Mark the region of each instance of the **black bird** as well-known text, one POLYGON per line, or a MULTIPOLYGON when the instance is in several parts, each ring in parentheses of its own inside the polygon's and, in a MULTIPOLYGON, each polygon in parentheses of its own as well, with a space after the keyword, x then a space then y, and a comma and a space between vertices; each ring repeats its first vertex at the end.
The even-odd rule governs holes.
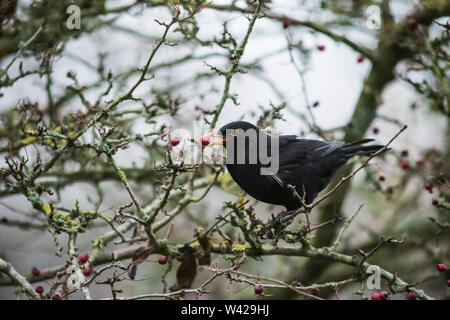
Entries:
MULTIPOLYGON (((305 190, 305 204, 311 204, 321 190, 327 186, 339 168, 345 164, 350 158, 356 155, 370 155, 385 147, 380 145, 363 146, 374 139, 364 139, 352 143, 338 142, 327 142, 315 140, 302 139, 294 135, 279 135, 279 168, 277 173, 269 175, 261 175, 261 168, 268 166, 262 164, 259 158, 255 164, 248 163, 252 154, 259 150, 261 139, 267 139, 267 150, 271 149, 270 136, 260 131, 256 126, 244 121, 235 121, 224 126, 219 130, 223 138, 218 142, 227 147, 226 133, 229 129, 234 142, 234 163, 227 163, 227 168, 231 176, 242 189, 257 200, 267 203, 285 206, 288 212, 300 208, 301 203, 293 194, 288 185, 295 186, 298 193, 301 197, 305 190), (240 134, 244 134, 248 130, 255 130, 257 134, 257 146, 251 145, 251 139, 245 138, 245 147, 239 150, 237 141, 240 134), (237 164, 237 157, 241 152, 245 152, 245 164, 237 164)), ((227 149, 227 154, 231 151, 227 149)))

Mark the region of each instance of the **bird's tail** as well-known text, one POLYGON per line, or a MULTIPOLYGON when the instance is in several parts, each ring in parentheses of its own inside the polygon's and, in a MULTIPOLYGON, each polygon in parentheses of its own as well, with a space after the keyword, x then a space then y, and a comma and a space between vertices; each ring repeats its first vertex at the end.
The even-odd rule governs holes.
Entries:
POLYGON ((382 145, 371 145, 365 146, 361 145, 363 144, 374 141, 374 139, 363 139, 354 142, 345 144, 342 148, 345 152, 346 157, 350 158, 357 155, 370 155, 376 152, 385 147, 382 145))

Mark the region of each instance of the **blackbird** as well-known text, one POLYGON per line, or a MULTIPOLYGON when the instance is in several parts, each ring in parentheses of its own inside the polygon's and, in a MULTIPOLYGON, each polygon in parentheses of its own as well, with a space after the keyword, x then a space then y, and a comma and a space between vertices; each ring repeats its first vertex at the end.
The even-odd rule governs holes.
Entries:
MULTIPOLYGON (((227 124, 220 129, 221 137, 220 141, 216 141, 215 144, 223 144, 227 149, 227 169, 234 180, 244 191, 257 200, 267 203, 286 207, 288 213, 303 206, 299 200, 288 187, 290 185, 295 186, 299 195, 304 196, 306 204, 311 204, 321 190, 327 186, 339 168, 345 164, 352 157, 358 155, 370 155, 385 147, 381 145, 373 145, 363 146, 374 139, 364 139, 350 143, 340 142, 327 142, 316 140, 302 139, 294 135, 280 135, 278 141, 279 168, 275 174, 261 175, 261 168, 267 166, 267 162, 261 162, 259 151, 261 139, 267 139, 267 150, 271 151, 271 136, 250 123, 243 121, 236 121, 227 124), (230 150, 227 146, 227 140, 234 139, 234 159, 229 159, 230 150), (252 141, 247 134, 248 130, 255 130, 257 139, 252 141), (237 141, 242 133, 245 138, 245 144, 238 145, 237 141), (256 151, 258 155, 256 163, 251 163, 251 157, 256 151), (245 163, 238 163, 238 157, 244 153, 245 163)), ((266 152, 271 156, 271 152, 266 152)))

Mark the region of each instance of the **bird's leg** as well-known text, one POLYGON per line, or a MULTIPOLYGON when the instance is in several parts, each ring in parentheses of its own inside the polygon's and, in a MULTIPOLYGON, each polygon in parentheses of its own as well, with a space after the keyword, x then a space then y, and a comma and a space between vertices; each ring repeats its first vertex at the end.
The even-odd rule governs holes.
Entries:
POLYGON ((263 244, 265 239, 273 239, 274 237, 274 232, 277 233, 283 229, 277 219, 279 216, 275 217, 272 213, 272 219, 271 219, 264 225, 262 227, 258 232, 256 237, 256 241, 261 244, 263 244))
POLYGON ((258 233, 256 239, 258 243, 262 243, 265 238, 271 239, 276 238, 279 233, 290 224, 297 215, 304 212, 304 208, 293 210, 289 210, 279 213, 275 218, 272 214, 272 219, 268 221, 268 222, 258 233), (272 232, 272 228, 273 230, 275 232, 272 232))
POLYGON ((290 210, 282 212, 274 219, 275 228, 279 227, 284 228, 288 226, 299 213, 303 212, 303 210, 299 209, 295 210, 290 210))

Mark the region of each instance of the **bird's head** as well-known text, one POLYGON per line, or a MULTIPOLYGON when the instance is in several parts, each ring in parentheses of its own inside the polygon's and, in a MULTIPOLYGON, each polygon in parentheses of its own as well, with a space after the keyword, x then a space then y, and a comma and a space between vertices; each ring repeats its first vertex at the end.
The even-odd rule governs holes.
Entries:
POLYGON ((237 137, 241 134, 245 133, 247 130, 251 129, 256 131, 257 134, 258 128, 252 124, 248 122, 244 121, 235 121, 229 123, 225 125, 219 129, 219 133, 209 133, 203 136, 202 140, 203 139, 210 141, 211 138, 215 138, 208 145, 216 145, 220 144, 226 147, 227 133, 232 137, 237 137))

